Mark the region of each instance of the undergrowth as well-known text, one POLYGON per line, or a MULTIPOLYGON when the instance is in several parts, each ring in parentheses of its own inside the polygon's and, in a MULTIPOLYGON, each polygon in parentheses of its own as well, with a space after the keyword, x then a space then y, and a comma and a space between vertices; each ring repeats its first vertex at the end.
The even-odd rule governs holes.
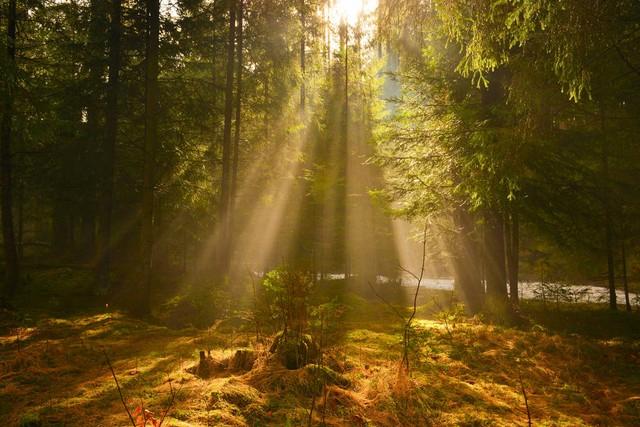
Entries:
MULTIPOLYGON (((316 341, 323 334, 324 362, 289 371, 268 355, 268 344, 274 333, 265 327, 258 342, 251 317, 234 322, 233 316, 218 320, 205 330, 188 327, 180 329, 146 323, 103 307, 102 312, 65 316, 44 316, 27 321, 3 315, 0 342, 0 418, 5 425, 41 426, 52 425, 124 425, 128 422, 108 367, 102 362, 101 351, 108 350, 125 398, 133 409, 141 404, 157 416, 166 407, 171 385, 181 388, 165 426, 247 425, 308 425, 312 405, 311 425, 442 426, 501 426, 526 425, 527 419, 522 389, 526 391, 533 425, 561 426, 600 425, 640 426, 640 350, 637 314, 611 313, 598 306, 561 305, 559 309, 524 303, 521 312, 527 322, 512 328, 465 316, 456 305, 437 307, 432 300, 436 293, 422 299, 412 331, 413 367, 407 377, 399 377, 402 326, 382 305, 350 292, 344 285, 333 284, 308 297, 315 307, 309 328, 316 341), (202 379, 188 370, 197 364, 199 350, 210 352, 212 360, 229 360, 239 350, 254 352, 258 357, 249 370, 220 369, 211 378, 202 379), (338 310, 340 322, 330 319, 338 310)), ((441 301, 452 300, 445 294, 441 301)))

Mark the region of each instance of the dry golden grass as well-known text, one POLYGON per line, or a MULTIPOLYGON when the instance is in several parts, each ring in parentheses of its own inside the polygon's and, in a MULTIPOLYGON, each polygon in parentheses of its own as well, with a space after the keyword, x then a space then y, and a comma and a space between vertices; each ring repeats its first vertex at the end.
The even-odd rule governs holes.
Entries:
MULTIPOLYGON (((327 351, 327 372, 309 367, 295 371, 285 369, 260 346, 255 346, 258 358, 250 372, 222 370, 210 379, 201 379, 187 371, 198 362, 198 350, 209 349, 216 360, 229 360, 238 348, 253 346, 252 333, 224 333, 191 329, 177 331, 151 325, 114 313, 65 319, 47 319, 22 332, 19 344, 14 329, 0 336, 0 418, 4 425, 35 425, 26 421, 40 420, 40 425, 127 426, 127 419, 101 351, 108 351, 130 408, 141 404, 160 416, 173 389, 180 389, 167 426, 246 425, 306 425, 313 400, 313 425, 350 426, 445 425, 478 426, 525 426, 527 419, 519 378, 527 391, 533 421, 535 426, 640 425, 640 347, 637 340, 591 337, 579 334, 558 334, 540 327, 514 329, 485 324, 475 319, 465 319, 447 327, 432 317, 416 321, 416 349, 412 352, 410 373, 399 370, 400 342, 397 325, 383 315, 373 319, 347 318, 342 339, 327 351)), ((380 305, 371 310, 384 311, 380 305)))

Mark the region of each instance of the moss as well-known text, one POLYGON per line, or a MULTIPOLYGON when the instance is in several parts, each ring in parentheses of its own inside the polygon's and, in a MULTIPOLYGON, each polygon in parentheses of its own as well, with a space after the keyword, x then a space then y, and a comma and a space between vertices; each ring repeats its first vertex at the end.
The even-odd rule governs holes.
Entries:
POLYGON ((463 418, 459 421, 457 425, 461 427, 487 427, 496 424, 489 419, 487 419, 474 414, 465 414, 463 418))
POLYGON ((243 413, 245 417, 251 425, 263 425, 263 423, 267 417, 267 413, 265 410, 263 405, 259 403, 251 403, 244 408, 243 413))
POLYGON ((234 415, 224 410, 216 409, 208 412, 207 417, 207 425, 224 426, 246 426, 246 421, 243 416, 238 415, 234 415))
POLYGON ((304 334, 298 337, 288 336, 281 332, 275 338, 270 350, 271 353, 277 354, 282 364, 288 369, 292 370, 299 369, 315 359, 318 353, 318 348, 310 335, 304 334))
MULTIPOLYGON (((259 357, 251 372, 223 369, 206 381, 184 371, 197 360, 199 349, 211 349, 216 360, 230 360, 238 350, 260 352, 260 348, 242 348, 239 343, 253 337, 252 333, 229 335, 213 329, 206 332, 192 329, 173 332, 115 313, 110 317, 96 315, 38 322, 31 337, 23 342, 20 353, 9 344, 2 351, 2 368, 6 370, 0 389, 0 425, 47 425, 55 420, 73 421, 82 418, 86 425, 125 425, 126 419, 108 368, 103 363, 99 348, 108 348, 126 398, 141 399, 155 414, 165 406, 168 393, 167 377, 173 378, 173 389, 181 388, 169 425, 247 425, 254 426, 285 425, 306 425, 312 396, 316 395, 316 410, 322 408, 321 386, 328 383, 327 425, 372 425, 430 425, 509 426, 527 423, 523 400, 515 372, 521 372, 536 425, 558 426, 599 425, 640 425, 640 405, 637 398, 637 357, 640 345, 630 340, 559 334, 551 327, 538 332, 519 328, 496 328, 471 320, 459 323, 451 339, 438 319, 421 320, 419 326, 431 331, 420 343, 420 350, 427 349, 424 364, 414 357, 404 395, 397 392, 400 341, 398 326, 371 315, 343 325, 342 344, 335 348, 325 348, 326 368, 307 364, 302 369, 286 370, 276 357, 259 357), (134 375, 128 374, 135 366, 140 371, 134 375), (404 416, 405 407, 412 418, 404 416)), ((579 314, 563 321, 576 323, 585 316, 579 314)), ((14 336, 0 337, 13 344, 14 336)))
POLYGON ((248 406, 249 404, 261 401, 260 394, 255 388, 239 382, 228 382, 218 391, 212 392, 210 399, 210 406, 213 407, 219 406, 222 401, 226 402, 241 408, 248 406))
POLYGON ((20 427, 39 427, 43 425, 43 424, 38 413, 33 412, 29 412, 21 417, 19 424, 20 427))
POLYGON ((636 419, 640 419, 640 397, 634 397, 636 398, 631 398, 624 401, 621 405, 621 412, 626 416, 633 417, 636 419))
POLYGON ((316 379, 322 383, 326 383, 332 385, 336 385, 343 388, 347 388, 351 386, 351 382, 345 377, 326 366, 311 365, 307 365, 305 369, 311 377, 316 379))
POLYGON ((172 418, 174 418, 177 420, 181 421, 185 421, 189 420, 192 416, 193 415, 191 411, 181 410, 182 409, 177 409, 172 412, 172 418))

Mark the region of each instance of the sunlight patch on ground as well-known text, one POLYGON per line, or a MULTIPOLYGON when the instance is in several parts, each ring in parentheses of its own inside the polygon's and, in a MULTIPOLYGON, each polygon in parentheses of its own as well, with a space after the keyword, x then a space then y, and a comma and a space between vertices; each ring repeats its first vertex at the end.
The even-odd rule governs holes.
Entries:
MULTIPOLYGON (((575 336, 562 336, 537 330, 520 330, 483 324, 470 319, 446 326, 437 318, 429 317, 415 321, 421 344, 412 355, 412 374, 408 382, 408 393, 397 387, 401 342, 398 326, 383 316, 366 317, 366 322, 345 322, 346 335, 329 353, 351 384, 347 389, 332 389, 328 402, 328 425, 342 425, 362 420, 377 425, 400 425, 408 412, 414 421, 428 419, 434 425, 525 425, 526 418, 519 380, 519 374, 527 391, 535 425, 592 425, 607 422, 617 425, 633 425, 638 420, 640 388, 632 368, 638 357, 631 342, 608 339, 598 340, 575 336)), ((258 384, 278 384, 279 376, 287 376, 287 381, 303 379, 299 373, 271 370, 240 375, 221 371, 221 377, 203 380, 185 371, 196 363, 198 350, 211 348, 214 358, 227 358, 240 347, 230 342, 250 340, 251 332, 222 333, 212 329, 207 331, 174 331, 149 325, 115 314, 116 320, 106 322, 114 329, 104 332, 104 315, 61 321, 46 321, 46 334, 34 333, 19 352, 13 343, 1 347, 0 416, 16 425, 25 414, 35 413, 45 420, 73 423, 81 419, 92 425, 125 425, 126 419, 108 368, 102 363, 99 349, 104 346, 113 354, 113 363, 128 401, 135 406, 141 399, 155 414, 162 409, 168 393, 168 378, 181 389, 171 425, 251 425, 252 420, 260 419, 263 425, 282 425, 288 419, 294 425, 306 422, 310 398, 300 387, 257 391, 258 384), (81 343, 77 335, 85 329, 102 331, 99 335, 91 332, 81 343)), ((381 312, 384 306, 371 304, 370 311, 381 312)))

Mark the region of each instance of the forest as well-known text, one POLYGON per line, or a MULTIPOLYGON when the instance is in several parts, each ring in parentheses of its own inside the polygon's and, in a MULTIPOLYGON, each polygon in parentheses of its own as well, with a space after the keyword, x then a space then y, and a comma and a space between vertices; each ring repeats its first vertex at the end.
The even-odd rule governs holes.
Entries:
POLYGON ((636 0, 0 0, 0 425, 26 427, 63 426, 435 426, 640 426, 640 2, 636 0))

